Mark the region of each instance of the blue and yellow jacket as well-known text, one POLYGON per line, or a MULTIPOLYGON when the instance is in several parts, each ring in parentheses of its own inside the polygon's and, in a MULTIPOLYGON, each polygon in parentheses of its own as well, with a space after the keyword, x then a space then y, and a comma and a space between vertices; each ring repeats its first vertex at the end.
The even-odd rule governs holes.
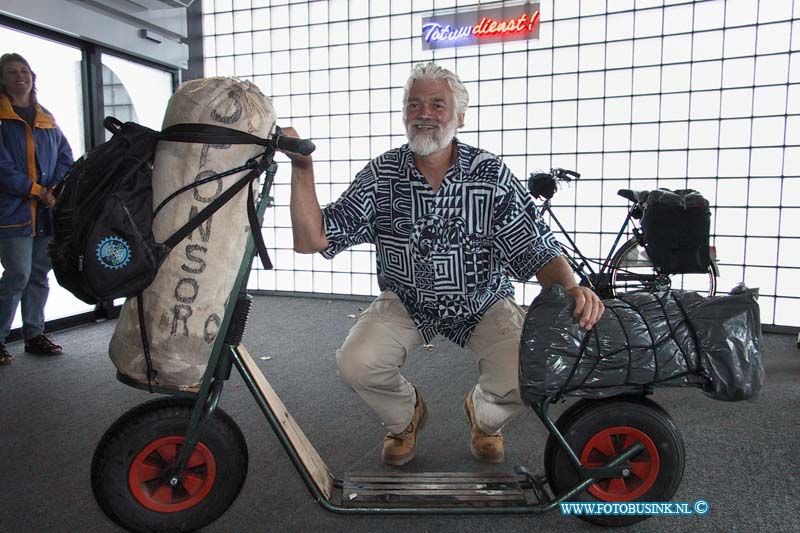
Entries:
MULTIPOLYGON (((37 104, 33 129, 15 112, 7 95, 0 95, 0 238, 5 238, 35 235, 37 227, 53 228, 49 219, 45 225, 37 224, 37 198, 43 187, 53 187, 62 179, 73 163, 72 152, 67 140, 50 113, 37 104)), ((38 213, 51 218, 50 210, 41 208, 38 213)))

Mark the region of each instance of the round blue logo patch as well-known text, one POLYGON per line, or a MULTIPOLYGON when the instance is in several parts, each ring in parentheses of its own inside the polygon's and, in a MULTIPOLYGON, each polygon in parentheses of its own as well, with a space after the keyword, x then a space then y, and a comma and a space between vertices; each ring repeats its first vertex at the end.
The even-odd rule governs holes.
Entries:
POLYGON ((106 268, 116 270, 122 268, 130 262, 131 256, 131 249, 127 242, 122 238, 115 236, 110 236, 101 240, 97 247, 96 254, 96 258, 101 265, 106 268))

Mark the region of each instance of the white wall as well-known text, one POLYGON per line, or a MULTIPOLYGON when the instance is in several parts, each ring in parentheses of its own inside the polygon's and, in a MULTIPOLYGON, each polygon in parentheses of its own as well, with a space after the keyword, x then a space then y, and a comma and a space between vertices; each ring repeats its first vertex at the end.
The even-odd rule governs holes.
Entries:
MULTIPOLYGON (((541 39, 434 51, 421 50, 421 19, 432 11, 455 7, 456 1, 335 0, 304 3, 229 0, 203 0, 206 75, 235 75, 253 80, 271 97, 282 124, 291 124, 317 143, 316 172, 320 202, 334 200, 369 159, 404 141, 400 112, 403 86, 412 63, 433 59, 459 73, 471 92, 471 107, 459 138, 500 154, 521 180, 536 169, 558 166, 578 169, 583 175, 579 184, 558 194, 557 212, 582 246, 598 257, 607 249, 624 213, 625 201, 615 195, 618 188, 689 187, 699 190, 713 203, 712 236, 721 264, 720 288, 726 289, 741 281, 761 289, 762 321, 767 324, 800 325, 800 145, 800 4, 791 0, 619 1, 609 2, 541 1, 541 39)), ((254 275, 252 286, 260 289, 375 295, 374 252, 367 246, 345 252, 332 261, 292 253, 288 208, 289 169, 279 170, 275 189, 276 207, 268 212, 267 242, 271 244, 276 270, 254 275)), ((528 303, 538 290, 530 284, 517 292, 519 301, 528 303)), ((479 2, 458 2, 458 10, 473 7, 479 2)))

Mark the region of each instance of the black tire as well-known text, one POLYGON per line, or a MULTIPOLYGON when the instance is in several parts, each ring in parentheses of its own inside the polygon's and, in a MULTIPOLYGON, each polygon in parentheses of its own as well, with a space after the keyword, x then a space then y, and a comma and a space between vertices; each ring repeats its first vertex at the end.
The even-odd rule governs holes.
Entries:
POLYGON ((655 291, 674 289, 680 289, 696 291, 703 296, 713 296, 716 291, 716 278, 713 267, 709 266, 708 273, 696 274, 685 274, 661 275, 654 279, 656 272, 646 253, 645 249, 635 237, 625 242, 611 260, 610 275, 611 290, 614 296, 618 296, 623 293, 640 290, 655 291))
MULTIPOLYGON (((676 491, 682 478, 685 465, 685 448, 683 438, 670 417, 660 406, 646 399, 632 398, 589 401, 581 400, 569 408, 557 421, 556 426, 585 466, 603 464, 609 458, 599 452, 595 443, 607 439, 613 443, 614 452, 619 453, 637 441, 645 444, 646 449, 630 461, 633 473, 630 477, 599 481, 571 499, 571 501, 602 502, 656 502, 669 501, 676 491), (621 436, 633 439, 623 447, 621 436)), ((567 453, 551 434, 545 448, 545 472, 553 493, 557 496, 570 490, 580 483, 579 475, 567 453)), ((601 526, 627 526, 646 519, 649 515, 575 515, 581 519, 601 526)))
MULTIPOLYGON (((633 396, 619 396, 609 400, 596 400, 580 399, 568 407, 559 417, 556 421, 555 425, 559 432, 563 435, 565 434, 565 429, 572 424, 574 420, 587 410, 597 407, 600 402, 615 401, 625 398, 631 401, 638 402, 661 411, 664 415, 669 416, 665 410, 659 405, 643 396, 631 395, 633 396)), ((552 464, 554 460, 554 454, 562 447, 555 438, 550 435, 546 442, 544 454, 544 462, 545 466, 552 464)))
POLYGON ((194 399, 161 398, 133 408, 117 420, 102 437, 94 453, 91 469, 91 480, 94 496, 104 513, 119 526, 132 531, 145 532, 157 531, 164 532, 192 531, 211 523, 225 512, 238 495, 245 480, 248 466, 248 454, 245 440, 236 423, 220 407, 202 421, 200 438, 183 477, 177 487, 171 488, 164 474, 174 460, 190 421, 194 399))

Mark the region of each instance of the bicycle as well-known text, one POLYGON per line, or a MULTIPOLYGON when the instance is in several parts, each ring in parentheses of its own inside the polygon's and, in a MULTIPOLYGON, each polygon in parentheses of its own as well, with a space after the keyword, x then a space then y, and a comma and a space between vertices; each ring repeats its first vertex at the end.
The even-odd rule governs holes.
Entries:
POLYGON ((637 191, 629 189, 620 189, 617 194, 631 203, 626 216, 606 257, 602 262, 587 258, 554 213, 551 200, 557 191, 560 183, 570 183, 580 178, 580 174, 575 171, 559 168, 554 168, 547 172, 531 173, 527 185, 534 198, 542 200, 537 206, 540 216, 549 216, 568 243, 561 242, 565 258, 580 279, 580 285, 589 287, 602 298, 613 298, 622 293, 640 290, 652 292, 669 290, 673 288, 693 290, 705 296, 713 296, 716 292, 716 286, 719 272, 716 260, 716 251, 713 245, 709 247, 708 269, 707 273, 691 274, 677 274, 665 272, 651 261, 647 253, 647 242, 639 221, 643 218, 648 191, 637 191), (620 246, 622 238, 630 228, 632 236, 620 246))

